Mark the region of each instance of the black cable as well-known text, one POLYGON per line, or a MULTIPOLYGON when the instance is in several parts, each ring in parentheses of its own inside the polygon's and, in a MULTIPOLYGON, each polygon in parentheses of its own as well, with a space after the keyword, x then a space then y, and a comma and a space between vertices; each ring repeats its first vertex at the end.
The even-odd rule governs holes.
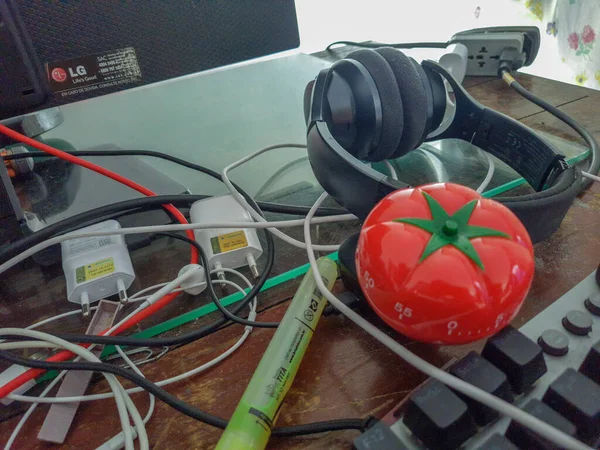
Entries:
POLYGON ((374 49, 384 47, 390 47, 398 49, 427 48, 446 48, 453 42, 426 42, 404 43, 389 43, 367 42, 341 41, 337 41, 328 45, 325 50, 327 51, 331 51, 331 47, 338 45, 343 45, 352 46, 360 48, 369 48, 374 49))
POLYGON ((209 267, 209 262, 205 252, 201 246, 195 241, 185 236, 167 232, 160 232, 153 235, 161 236, 165 236, 185 242, 193 246, 198 250, 207 282, 207 288, 213 302, 224 316, 229 320, 236 323, 261 328, 277 328, 280 322, 264 322, 252 321, 241 318, 237 315, 233 314, 222 305, 211 281, 211 275, 209 267))
MULTIPOLYGON (((38 361, 22 358, 6 351, 0 351, 0 359, 27 367, 48 370, 66 370, 89 371, 108 373, 126 378, 176 410, 188 416, 211 426, 222 429, 226 428, 228 421, 224 419, 201 410, 179 399, 145 378, 133 372, 117 366, 105 363, 75 362, 50 363, 43 361, 38 361)), ((371 416, 364 419, 346 419, 318 422, 290 427, 273 428, 273 436, 293 436, 348 429, 353 429, 364 431, 372 421, 371 416)))
MULTIPOLYGON (((54 335, 70 342, 79 343, 94 343, 106 345, 110 344, 123 346, 140 347, 146 346, 151 347, 182 345, 193 342, 211 333, 229 321, 221 317, 213 323, 203 326, 198 329, 182 335, 174 337, 170 337, 139 339, 123 336, 99 336, 71 333, 55 333, 54 335)), ((266 260, 265 267, 254 285, 242 300, 232 307, 231 313, 237 315, 257 295, 264 285, 268 278, 274 265, 275 255, 275 246, 272 234, 264 229, 264 234, 266 242, 266 260)), ((265 216, 260 208, 252 198, 248 196, 247 200, 252 208, 254 208, 261 216, 265 216)), ((31 339, 14 336, 14 340, 29 340, 31 339)))
MULTIPOLYGON (((198 329, 179 336, 169 337, 139 339, 134 337, 120 336, 99 336, 71 333, 48 333, 73 343, 92 343, 106 345, 114 345, 136 347, 156 347, 180 345, 184 345, 195 341, 211 333, 229 321, 221 317, 213 323, 203 326, 198 329)), ((264 270, 254 286, 239 303, 232 307, 231 312, 237 314, 256 296, 266 280, 273 266, 274 260, 274 246, 267 246, 267 259, 266 266, 264 270), (269 249, 273 249, 272 253, 269 249)), ((19 336, 10 336, 14 340, 35 340, 19 336)), ((266 233, 266 239, 273 239, 270 233, 266 233)))
MULTIPOLYGON (((202 166, 174 156, 161 152, 145 150, 117 150, 87 151, 66 151, 64 152, 77 157, 92 156, 147 156, 162 159, 205 174, 222 182, 221 175, 217 172, 202 166)), ((263 211, 275 213, 295 215, 304 215, 308 214, 310 207, 292 205, 267 202, 258 202, 263 211)), ((3 155, 3 160, 10 160, 32 158, 56 158, 56 156, 40 151, 30 151, 26 153, 3 155)), ((341 214, 348 214, 346 210, 339 208, 322 208, 317 209, 315 216, 325 216, 341 214)), ((234 183, 232 183, 237 190, 243 193, 242 189, 234 183)))
MULTIPOLYGON (((111 218, 114 214, 139 208, 148 208, 153 206, 159 209, 164 204, 172 204, 176 206, 189 206, 196 201, 207 198, 210 196, 193 194, 179 194, 177 195, 163 195, 137 198, 107 205, 87 211, 46 226, 42 229, 0 248, 0 262, 5 262, 12 257, 39 243, 47 240, 54 236, 86 226, 111 218)), ((290 205, 281 205, 265 202, 256 202, 263 211, 297 215, 306 215, 310 208, 290 205)), ((334 215, 343 211, 332 208, 323 208, 318 215, 334 215)))
MULTIPOLYGON (((594 136, 570 116, 544 100, 538 97, 526 89, 514 79, 505 82, 523 97, 540 107, 560 120, 570 127, 580 135, 589 147, 591 155, 591 161, 587 172, 596 175, 600 169, 600 147, 594 136)), ((511 70, 501 61, 498 74, 501 79, 505 73, 511 75, 511 70)), ((587 188, 593 181, 583 177, 581 191, 587 188)))
MULTIPOLYGON (((172 162, 179 165, 204 173, 222 182, 220 173, 218 173, 205 167, 168 154, 154 151, 142 150, 107 150, 105 151, 68 151, 64 152, 77 157, 88 156, 143 156, 154 157, 172 162)), ((310 208, 301 206, 283 204, 268 202, 258 202, 261 207, 264 211, 283 214, 306 215, 310 208)), ((32 158, 56 158, 56 156, 40 151, 30 151, 25 153, 10 154, 2 156, 3 160, 10 160, 32 158)), ((338 208, 320 208, 315 215, 327 215, 346 214, 348 211, 338 208)), ((241 190, 235 183, 232 183, 236 189, 241 190)), ((291 162, 294 163, 299 161, 297 160, 291 162)))

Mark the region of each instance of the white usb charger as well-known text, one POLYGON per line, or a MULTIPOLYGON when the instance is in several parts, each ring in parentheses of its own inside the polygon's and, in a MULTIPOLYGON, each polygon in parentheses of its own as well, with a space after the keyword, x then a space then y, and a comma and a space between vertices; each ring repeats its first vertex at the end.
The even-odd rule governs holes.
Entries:
MULTIPOLYGON (((196 240, 203 249, 207 256, 210 269, 216 269, 219 278, 224 280, 224 272, 219 270, 225 268, 235 269, 246 265, 250 267, 252 274, 257 278, 259 274, 255 260, 260 257, 263 251, 255 229, 249 228, 232 229, 227 227, 219 229, 198 229, 194 231, 196 240)), ((205 224, 219 222, 254 222, 248 211, 236 201, 234 197, 230 195, 225 196, 213 197, 195 202, 190 208, 190 217, 192 222, 198 224, 205 224)))
MULTIPOLYGON (((90 310, 89 304, 118 293, 121 301, 126 301, 126 289, 130 287, 135 278, 133 267, 123 235, 114 235, 74 239, 61 242, 63 270, 66 278, 67 292, 67 297, 70 302, 81 304, 83 314, 88 317, 90 310)), ((116 220, 109 220, 75 231, 79 233, 116 230, 122 228, 116 220)))

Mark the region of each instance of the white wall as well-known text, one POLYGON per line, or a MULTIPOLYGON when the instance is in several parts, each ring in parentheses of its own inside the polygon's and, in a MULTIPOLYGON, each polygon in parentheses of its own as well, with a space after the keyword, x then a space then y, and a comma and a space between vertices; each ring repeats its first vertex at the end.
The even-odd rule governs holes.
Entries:
POLYGON ((528 19, 519 13, 520 9, 509 0, 340 0, 296 0, 296 4, 300 30, 302 51, 310 53, 322 49, 330 42, 341 39, 354 40, 366 40, 370 39, 386 42, 446 41, 457 31, 479 27, 525 23, 528 19), (480 9, 479 18, 474 14, 478 5, 480 9))
POLYGON ((445 41, 458 31, 479 27, 515 25, 536 25, 541 29, 542 45, 537 60, 532 66, 522 71, 545 77, 573 83, 573 74, 559 64, 556 40, 546 34, 546 24, 534 20, 533 16, 527 12, 523 2, 511 0, 318 0, 296 0, 296 4, 301 40, 301 49, 305 54, 322 50, 330 43, 337 40, 372 40, 383 42, 445 41))

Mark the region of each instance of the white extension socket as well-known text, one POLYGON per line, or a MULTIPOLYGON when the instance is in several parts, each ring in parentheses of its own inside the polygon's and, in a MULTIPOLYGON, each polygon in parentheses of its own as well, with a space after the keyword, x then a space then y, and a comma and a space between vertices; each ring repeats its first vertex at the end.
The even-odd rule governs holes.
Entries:
POLYGON ((523 49, 524 41, 524 37, 523 33, 516 32, 508 33, 484 33, 461 36, 457 39, 453 38, 454 43, 460 43, 466 46, 468 51, 466 76, 497 76, 501 55, 508 49, 510 49, 513 62, 518 62, 518 67, 512 66, 516 68, 523 66, 526 59, 526 55, 523 49))
POLYGON ((462 31, 454 35, 448 44, 463 44, 468 49, 466 76, 497 76, 501 60, 508 64, 513 72, 523 67, 531 65, 534 61, 540 48, 541 39, 539 27, 531 26, 501 26, 497 27, 480 28, 462 31))

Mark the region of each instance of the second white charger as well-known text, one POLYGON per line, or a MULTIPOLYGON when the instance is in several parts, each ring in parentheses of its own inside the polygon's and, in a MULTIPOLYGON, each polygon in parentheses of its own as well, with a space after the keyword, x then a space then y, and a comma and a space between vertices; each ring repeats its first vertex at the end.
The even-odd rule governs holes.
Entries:
MULTIPOLYGON (((194 230, 196 240, 206 253, 209 263, 209 268, 218 270, 224 268, 236 269, 243 266, 248 265, 255 277, 259 275, 256 262, 263 252, 256 230, 252 228, 214 228, 210 229, 198 229, 194 230)), ((213 197, 195 202, 190 208, 190 218, 193 223, 202 224, 229 222, 255 222, 249 212, 230 195, 213 197)), ((217 272, 219 279, 224 277, 224 272, 217 272)))

